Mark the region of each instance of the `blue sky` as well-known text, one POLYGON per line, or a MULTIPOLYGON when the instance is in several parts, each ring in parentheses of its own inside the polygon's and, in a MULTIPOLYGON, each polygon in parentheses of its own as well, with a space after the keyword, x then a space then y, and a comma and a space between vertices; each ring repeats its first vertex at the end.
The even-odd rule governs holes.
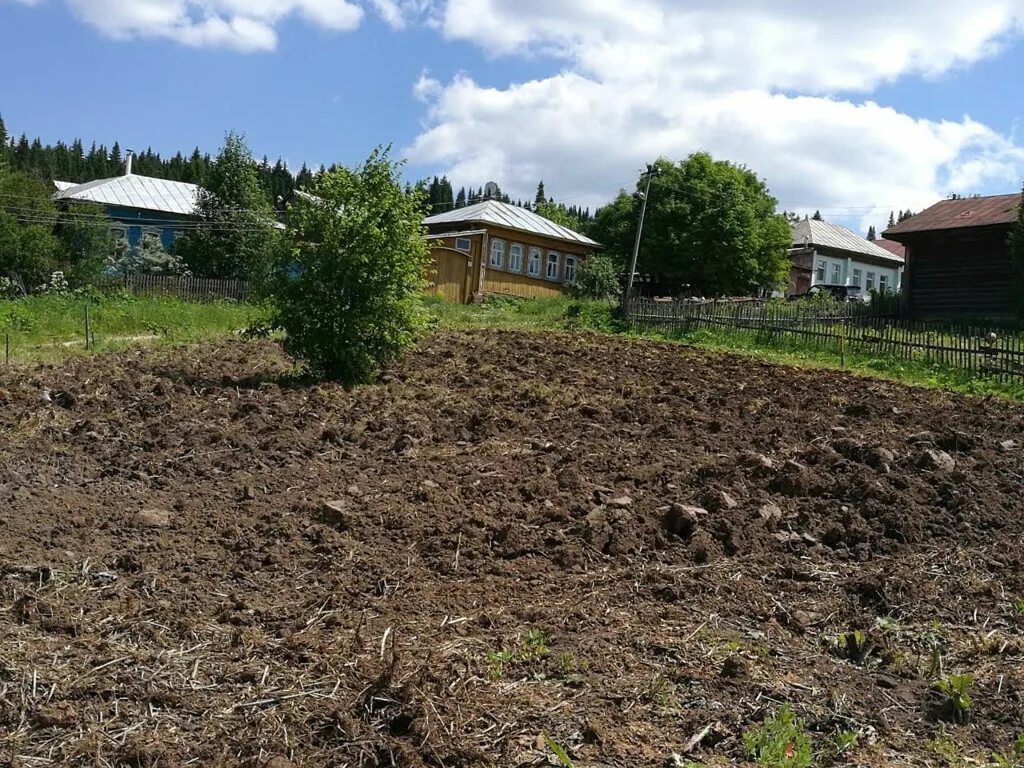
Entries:
POLYGON ((648 160, 660 155, 677 159, 699 148, 752 167, 764 176, 784 207, 806 211, 818 208, 857 229, 885 218, 890 207, 919 208, 951 191, 989 193, 1015 190, 1024 178, 1024 0, 906 0, 897 12, 878 0, 848 10, 803 0, 780 1, 767 16, 754 0, 737 0, 726 8, 708 0, 637 0, 632 4, 563 0, 116 0, 0 0, 2 86, 0 108, 10 132, 54 140, 75 138, 167 153, 199 146, 214 153, 226 129, 245 131, 255 153, 299 164, 356 163, 378 144, 391 143, 410 160, 409 177, 447 172, 458 185, 495 180, 514 195, 530 196, 539 177, 557 198, 594 206, 608 198, 648 160))

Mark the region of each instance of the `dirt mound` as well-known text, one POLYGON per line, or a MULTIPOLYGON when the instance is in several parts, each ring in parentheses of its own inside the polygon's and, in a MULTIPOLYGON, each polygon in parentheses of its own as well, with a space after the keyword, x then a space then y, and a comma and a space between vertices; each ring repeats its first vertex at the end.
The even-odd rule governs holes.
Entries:
POLYGON ((953 672, 973 675, 970 725, 949 730, 960 755, 1006 752, 1024 718, 1024 555, 1021 507, 1024 411, 1001 402, 964 399, 821 371, 800 371, 614 338, 484 333, 436 335, 376 386, 351 392, 290 377, 291 363, 270 342, 237 342, 191 350, 131 352, 0 374, 0 522, 0 735, 0 763, 141 766, 215 765, 510 766, 540 764, 553 755, 545 736, 564 746, 578 766, 664 765, 673 759, 743 759, 742 735, 784 702, 792 704, 825 754, 838 734, 856 733, 857 760, 900 765, 937 759, 927 742, 939 733, 931 685, 953 672))

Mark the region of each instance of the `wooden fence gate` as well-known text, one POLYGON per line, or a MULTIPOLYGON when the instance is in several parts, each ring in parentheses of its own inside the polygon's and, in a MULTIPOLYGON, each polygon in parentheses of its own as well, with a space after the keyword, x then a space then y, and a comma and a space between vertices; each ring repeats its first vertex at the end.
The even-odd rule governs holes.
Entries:
POLYGON ((472 261, 470 254, 452 249, 446 248, 432 248, 432 255, 433 260, 428 277, 431 291, 441 295, 447 301, 452 302, 465 303, 470 295, 470 273, 472 261))

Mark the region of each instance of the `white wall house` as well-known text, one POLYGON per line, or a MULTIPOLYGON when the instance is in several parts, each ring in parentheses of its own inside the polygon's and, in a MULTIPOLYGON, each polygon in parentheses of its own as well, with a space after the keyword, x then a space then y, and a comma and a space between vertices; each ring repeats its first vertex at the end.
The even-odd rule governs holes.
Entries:
POLYGON ((897 292, 901 290, 904 265, 904 259, 859 236, 847 228, 821 221, 806 219, 792 223, 794 251, 810 257, 810 263, 802 262, 811 269, 811 285, 842 285, 857 286, 868 291, 897 292))

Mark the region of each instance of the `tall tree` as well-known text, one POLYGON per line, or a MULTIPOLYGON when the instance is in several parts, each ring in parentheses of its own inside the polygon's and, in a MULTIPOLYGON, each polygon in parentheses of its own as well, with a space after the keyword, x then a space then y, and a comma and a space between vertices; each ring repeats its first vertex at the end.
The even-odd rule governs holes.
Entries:
POLYGON ((543 180, 539 182, 535 196, 534 205, 536 207, 548 202, 546 195, 545 186, 543 180))
POLYGON ((896 220, 893 212, 891 211, 889 216, 887 228, 890 229, 896 226, 896 220))
POLYGON ((876 230, 873 225, 869 227, 866 239, 870 241, 875 241, 877 238, 876 230))
MULTIPOLYGON (((708 153, 697 153, 676 164, 660 159, 656 164, 658 174, 652 180, 638 269, 677 291, 687 286, 706 295, 748 294, 763 288, 773 288, 783 283, 789 271, 788 251, 793 241, 787 218, 775 212, 777 202, 761 179, 749 169, 713 159, 708 153)), ((612 204, 600 210, 588 231, 625 265, 631 251, 638 221, 636 197, 623 192, 612 204)), ((642 179, 637 186, 638 194, 646 183, 642 179)))
POLYGON ((197 211, 203 224, 176 244, 180 254, 193 272, 205 276, 263 279, 280 239, 274 227, 273 209, 258 176, 257 167, 243 136, 229 131, 220 153, 207 171, 205 182, 197 197, 197 211))

